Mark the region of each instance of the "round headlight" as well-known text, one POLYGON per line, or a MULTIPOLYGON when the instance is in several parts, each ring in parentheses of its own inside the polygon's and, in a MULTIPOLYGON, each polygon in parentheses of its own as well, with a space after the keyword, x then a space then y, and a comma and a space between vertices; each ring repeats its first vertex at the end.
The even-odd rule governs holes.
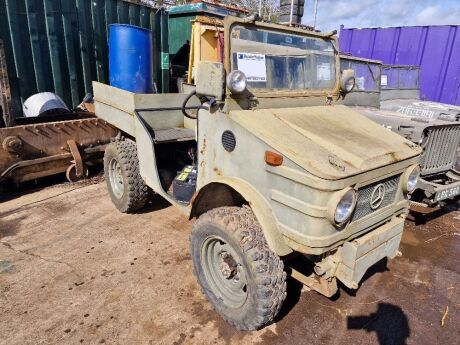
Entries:
POLYGON ((348 79, 344 81, 344 88, 347 94, 353 91, 356 82, 355 77, 349 77, 348 79))
POLYGON ((405 193, 409 193, 413 192, 418 182, 420 175, 420 168, 417 164, 417 166, 413 166, 408 169, 405 173, 405 182, 403 186, 405 193))
POLYGON ((235 71, 230 72, 227 77, 227 86, 229 90, 233 93, 238 94, 236 93, 241 93, 246 90, 247 84, 247 80, 245 75, 242 71, 238 70, 233 70, 235 71))
POLYGON ((331 222, 337 225, 341 225, 347 222, 351 217, 356 206, 357 196, 356 192, 352 187, 347 189, 343 190, 336 193, 332 196, 329 202, 328 209, 329 218, 331 222))
POLYGON ((349 220, 355 207, 356 203, 356 193, 354 189, 349 189, 343 196, 337 205, 337 207, 334 215, 334 219, 337 224, 342 224, 349 220))
POLYGON ((342 72, 341 76, 340 81, 341 94, 344 95, 353 91, 356 82, 355 75, 355 71, 351 69, 346 69, 342 72))

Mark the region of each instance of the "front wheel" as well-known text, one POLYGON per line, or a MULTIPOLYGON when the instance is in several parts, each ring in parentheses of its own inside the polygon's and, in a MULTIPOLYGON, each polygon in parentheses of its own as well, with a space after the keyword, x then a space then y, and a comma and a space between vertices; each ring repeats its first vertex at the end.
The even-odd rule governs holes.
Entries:
POLYGON ((108 145, 105 151, 104 158, 104 173, 107 186, 112 201, 119 211, 126 213, 133 212, 144 207, 147 202, 148 192, 148 188, 139 173, 139 163, 137 153, 137 148, 135 143, 131 141, 117 141, 108 145))
POLYGON ((243 207, 222 207, 211 210, 201 216, 194 225, 191 237, 191 251, 193 264, 196 276, 205 294, 212 304, 215 310, 228 322, 240 330, 257 330, 272 321, 278 313, 286 296, 286 276, 282 260, 270 250, 261 229, 252 211, 248 206, 243 207))

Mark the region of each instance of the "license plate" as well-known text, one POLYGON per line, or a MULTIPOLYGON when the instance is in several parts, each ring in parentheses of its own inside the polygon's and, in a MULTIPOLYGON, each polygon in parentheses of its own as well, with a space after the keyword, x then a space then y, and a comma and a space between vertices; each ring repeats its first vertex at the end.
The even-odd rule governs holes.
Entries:
POLYGON ((447 199, 460 195, 460 186, 456 186, 458 187, 453 187, 448 189, 437 192, 435 196, 435 200, 436 202, 439 201, 446 199, 447 199))

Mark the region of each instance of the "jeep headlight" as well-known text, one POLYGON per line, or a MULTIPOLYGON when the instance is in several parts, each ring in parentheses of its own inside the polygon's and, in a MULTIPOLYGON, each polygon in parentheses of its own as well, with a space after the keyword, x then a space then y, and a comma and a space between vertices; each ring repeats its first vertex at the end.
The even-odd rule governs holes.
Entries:
POLYGON ((420 167, 417 165, 409 167, 404 174, 403 179, 403 189, 405 193, 409 193, 413 192, 417 184, 420 177, 420 167))
POLYGON ((234 70, 228 74, 226 82, 227 82, 227 86, 230 91, 235 94, 241 93, 246 90, 247 84, 247 80, 245 75, 242 71, 238 70, 234 70))
POLYGON ((348 221, 351 217, 356 206, 357 196, 356 190, 352 188, 348 188, 334 194, 331 198, 329 202, 328 209, 328 217, 331 222, 336 225, 342 225, 348 221))
POLYGON ((349 69, 342 71, 341 82, 341 90, 342 94, 346 94, 352 92, 354 88, 356 83, 355 74, 354 70, 349 69))
POLYGON ((350 77, 344 81, 343 84, 343 88, 346 93, 348 93, 352 92, 355 86, 356 82, 355 77, 350 77))

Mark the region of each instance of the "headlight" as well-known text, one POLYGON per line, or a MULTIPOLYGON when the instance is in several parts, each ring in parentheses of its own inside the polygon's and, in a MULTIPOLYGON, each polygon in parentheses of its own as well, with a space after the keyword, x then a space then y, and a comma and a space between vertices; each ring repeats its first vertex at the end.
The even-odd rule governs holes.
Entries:
POLYGON ((242 71, 238 70, 233 70, 235 71, 230 72, 227 77, 227 86, 228 88, 231 92, 236 94, 241 93, 246 90, 247 84, 247 80, 245 75, 242 71))
POLYGON ((404 174, 404 182, 403 186, 404 192, 409 193, 413 192, 418 182, 420 175, 420 168, 418 165, 414 166, 413 166, 406 170, 404 174))
POLYGON ((334 194, 330 200, 328 207, 328 217, 332 223, 337 225, 341 225, 347 222, 350 218, 356 206, 357 197, 355 189, 349 188, 334 194))
POLYGON ((344 81, 344 90, 348 93, 352 92, 355 86, 356 81, 355 78, 356 77, 349 77, 348 79, 344 81))
POLYGON ((356 81, 355 78, 355 74, 354 70, 350 69, 347 69, 342 72, 341 81, 341 92, 344 94, 350 93, 354 89, 356 81))

